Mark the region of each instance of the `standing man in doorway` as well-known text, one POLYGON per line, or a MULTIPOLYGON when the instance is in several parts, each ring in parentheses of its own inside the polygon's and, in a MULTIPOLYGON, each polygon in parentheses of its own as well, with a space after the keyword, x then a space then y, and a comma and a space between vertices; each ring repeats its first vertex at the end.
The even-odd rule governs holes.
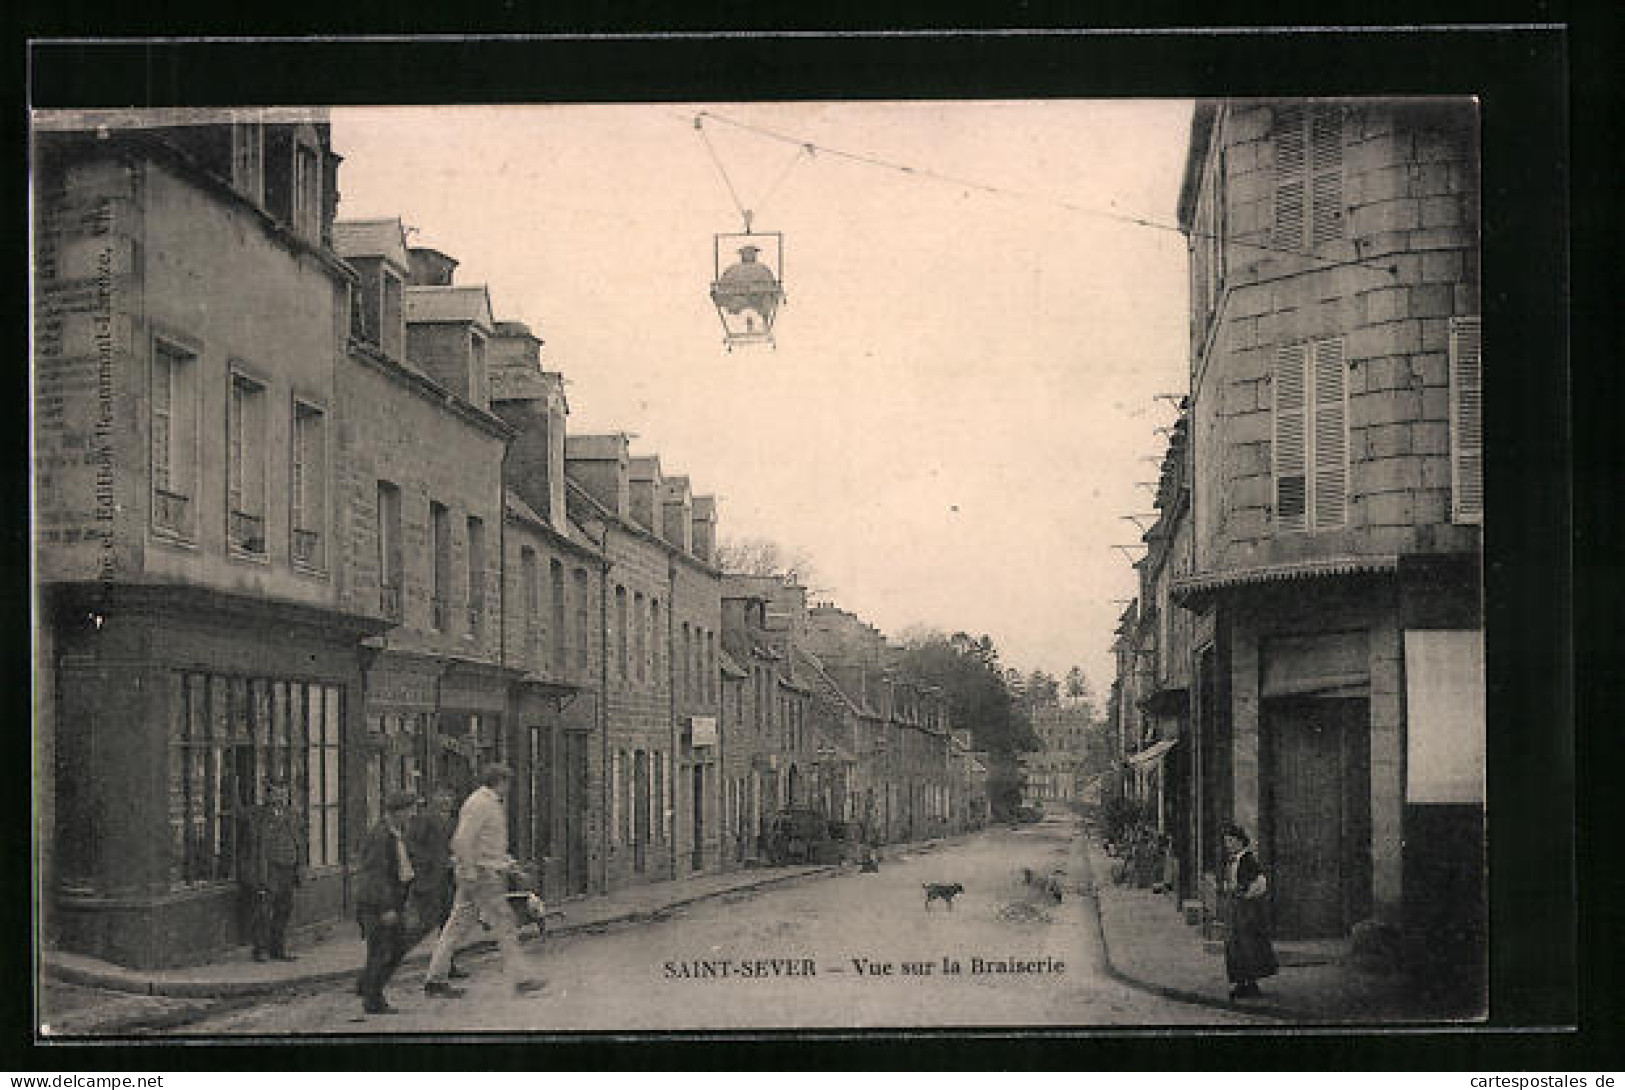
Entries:
POLYGON ((495 932, 502 960, 503 976, 516 995, 540 990, 541 982, 526 977, 514 916, 507 903, 508 878, 519 866, 508 853, 506 797, 512 778, 512 770, 504 764, 490 764, 482 771, 481 784, 463 804, 451 846, 457 886, 452 912, 441 932, 431 960, 424 989, 431 996, 457 997, 466 993, 448 982, 453 954, 464 945, 482 918, 495 932))
POLYGON ((251 898, 250 925, 254 961, 264 962, 268 957, 282 961, 294 961, 297 957, 287 952, 285 932, 292 909, 294 889, 299 883, 304 851, 303 822, 290 805, 290 791, 286 780, 278 779, 268 783, 266 802, 250 810, 242 874, 242 880, 251 898))

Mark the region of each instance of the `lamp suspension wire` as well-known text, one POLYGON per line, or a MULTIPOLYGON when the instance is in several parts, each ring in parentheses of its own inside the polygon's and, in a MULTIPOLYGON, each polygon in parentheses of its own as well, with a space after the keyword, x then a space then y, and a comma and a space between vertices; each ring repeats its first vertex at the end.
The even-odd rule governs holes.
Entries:
POLYGON ((811 159, 814 155, 815 146, 810 143, 800 143, 763 197, 750 208, 745 207, 720 156, 705 130, 704 119, 718 115, 702 112, 693 116, 693 126, 700 135, 745 225, 745 234, 751 234, 754 217, 777 192, 796 165, 805 157, 811 159))
MULTIPOLYGON (((1212 239, 1255 250, 1304 258, 1317 262, 1319 270, 1359 265, 1397 277, 1397 265, 1379 258, 1326 259, 1315 253, 1232 236, 1218 236, 1211 232, 1193 230, 1187 233, 1176 225, 1138 216, 1079 205, 1063 199, 999 187, 922 168, 817 144, 768 128, 706 111, 693 117, 695 127, 703 132, 700 119, 708 118, 778 141, 797 144, 811 158, 815 152, 987 194, 1044 205, 1135 226, 1188 235, 1192 239, 1212 239)), ((748 221, 750 214, 741 208, 748 221)))

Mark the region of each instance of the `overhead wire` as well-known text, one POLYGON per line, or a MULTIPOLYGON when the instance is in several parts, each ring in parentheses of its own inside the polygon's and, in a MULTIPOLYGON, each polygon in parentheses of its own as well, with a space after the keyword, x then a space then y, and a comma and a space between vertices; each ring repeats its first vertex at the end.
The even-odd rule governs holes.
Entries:
POLYGON ((810 154, 817 153, 980 192, 1059 208, 1072 212, 1156 230, 1181 234, 1193 239, 1214 240, 1247 248, 1308 259, 1319 263, 1320 269, 1357 265, 1397 276, 1397 268, 1393 263, 1369 258, 1329 259, 1312 252, 1234 236, 1221 236, 1211 232, 1192 229, 1188 231, 1178 225, 1159 221, 1146 217, 1083 205, 1062 198, 994 185, 909 164, 827 146, 769 128, 706 110, 688 116, 703 133, 700 119, 711 119, 766 138, 797 145, 810 154))

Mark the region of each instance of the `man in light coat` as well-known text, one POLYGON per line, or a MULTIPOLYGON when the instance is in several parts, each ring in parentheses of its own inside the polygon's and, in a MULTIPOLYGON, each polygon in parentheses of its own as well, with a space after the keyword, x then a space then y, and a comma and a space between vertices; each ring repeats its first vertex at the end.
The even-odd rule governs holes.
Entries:
POLYGON ((441 931, 432 956, 424 988, 428 995, 452 997, 464 995, 464 990, 448 983, 453 954, 473 936, 482 917, 495 933, 502 960, 503 978, 517 995, 540 989, 542 982, 526 977, 514 917, 507 903, 508 877, 518 866, 508 853, 506 796, 513 772, 504 764, 488 765, 481 774, 481 785, 463 803, 451 846, 457 889, 451 914, 441 931))

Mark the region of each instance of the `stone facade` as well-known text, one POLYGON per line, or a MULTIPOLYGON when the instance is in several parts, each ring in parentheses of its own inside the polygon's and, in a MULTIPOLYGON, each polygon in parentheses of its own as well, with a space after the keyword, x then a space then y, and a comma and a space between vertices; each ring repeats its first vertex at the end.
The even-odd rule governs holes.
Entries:
MULTIPOLYGON (((1148 640, 1159 669, 1184 659, 1188 692, 1186 810, 1180 828, 1192 863, 1210 876, 1218 865, 1218 826, 1235 820, 1252 831, 1272 874, 1278 928, 1284 936, 1335 936, 1386 928, 1408 931, 1414 967, 1482 977, 1482 898, 1453 898, 1456 917, 1430 936, 1412 926, 1431 893, 1413 877, 1406 845, 1411 829, 1452 827, 1446 876, 1456 889, 1483 888, 1482 791, 1434 805, 1416 785, 1432 771, 1405 760, 1420 738, 1461 725, 1419 719, 1407 710, 1422 676, 1406 676, 1408 634, 1441 632, 1461 637, 1482 670, 1480 370, 1476 115, 1468 102, 1199 103, 1179 211, 1192 253, 1189 564, 1148 557, 1147 573, 1172 571, 1143 582, 1138 618, 1162 617, 1166 598, 1189 615, 1188 634, 1123 632, 1126 642, 1148 640)), ((1120 655, 1120 712, 1145 684, 1120 655)), ((1167 541, 1178 549, 1180 527, 1169 523, 1167 541)), ((1165 690, 1177 679, 1152 675, 1165 690)))

